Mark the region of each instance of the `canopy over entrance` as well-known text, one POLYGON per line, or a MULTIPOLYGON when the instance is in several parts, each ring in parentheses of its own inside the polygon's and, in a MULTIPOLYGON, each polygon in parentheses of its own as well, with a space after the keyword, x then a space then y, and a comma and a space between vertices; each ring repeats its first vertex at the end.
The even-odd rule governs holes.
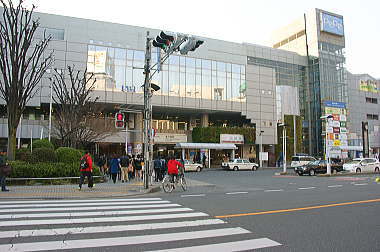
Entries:
POLYGON ((206 149, 225 150, 233 150, 238 149, 235 144, 227 144, 209 143, 177 143, 174 148, 183 149, 206 149))

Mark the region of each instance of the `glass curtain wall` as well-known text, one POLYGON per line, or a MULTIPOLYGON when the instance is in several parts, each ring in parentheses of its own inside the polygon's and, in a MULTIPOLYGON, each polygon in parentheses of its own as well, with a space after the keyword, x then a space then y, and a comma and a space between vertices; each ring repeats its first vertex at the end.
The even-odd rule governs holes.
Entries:
MULTIPOLYGON (((157 95, 162 95, 221 101, 245 102, 246 79, 245 78, 245 65, 235 64, 227 62, 216 61, 175 55, 171 55, 168 60, 163 65, 160 72, 154 75, 153 79, 161 88, 157 95)), ((99 90, 135 92, 143 92, 142 86, 144 81, 143 69, 145 55, 143 51, 94 45, 88 45, 88 53, 87 68, 89 73, 94 73, 97 80, 95 88, 99 90)), ((156 47, 152 51, 152 63, 157 62, 157 57, 158 53, 156 47)))

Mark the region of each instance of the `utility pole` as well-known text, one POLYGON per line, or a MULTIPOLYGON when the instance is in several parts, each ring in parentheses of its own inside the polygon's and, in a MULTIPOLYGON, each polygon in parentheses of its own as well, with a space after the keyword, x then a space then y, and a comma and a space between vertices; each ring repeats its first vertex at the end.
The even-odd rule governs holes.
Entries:
POLYGON ((144 148, 143 146, 144 154, 144 188, 148 190, 149 184, 150 163, 151 161, 149 144, 151 143, 150 138, 151 110, 150 102, 151 98, 150 89, 150 71, 151 49, 151 42, 150 44, 151 39, 149 36, 149 31, 147 31, 146 40, 145 62, 144 69, 145 80, 144 83, 144 131, 143 138, 144 148))

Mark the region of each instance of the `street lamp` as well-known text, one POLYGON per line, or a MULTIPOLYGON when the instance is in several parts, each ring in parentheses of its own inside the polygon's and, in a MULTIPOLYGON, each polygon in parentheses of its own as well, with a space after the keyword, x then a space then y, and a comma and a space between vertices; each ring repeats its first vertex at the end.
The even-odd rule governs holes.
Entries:
POLYGON ((263 143, 262 139, 262 135, 264 132, 262 129, 260 132, 260 141, 259 156, 259 161, 261 169, 263 165, 262 162, 262 143, 263 143))
POLYGON ((283 171, 285 174, 287 169, 286 164, 286 124, 282 123, 277 126, 282 127, 283 131, 282 137, 283 139, 282 143, 283 145, 283 171))
POLYGON ((333 116, 331 115, 323 115, 325 116, 321 116, 320 119, 325 120, 325 155, 327 163, 327 174, 330 175, 331 175, 331 171, 330 158, 328 144, 328 133, 327 131, 328 127, 328 123, 329 119, 333 118, 333 116))

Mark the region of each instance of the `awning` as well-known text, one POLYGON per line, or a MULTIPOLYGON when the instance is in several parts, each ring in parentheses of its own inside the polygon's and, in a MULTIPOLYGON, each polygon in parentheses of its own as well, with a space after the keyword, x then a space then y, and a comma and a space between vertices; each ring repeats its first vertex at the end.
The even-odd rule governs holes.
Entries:
POLYGON ((219 149, 227 150, 238 149, 235 144, 226 144, 208 143, 177 143, 175 146, 175 148, 182 149, 219 149))

